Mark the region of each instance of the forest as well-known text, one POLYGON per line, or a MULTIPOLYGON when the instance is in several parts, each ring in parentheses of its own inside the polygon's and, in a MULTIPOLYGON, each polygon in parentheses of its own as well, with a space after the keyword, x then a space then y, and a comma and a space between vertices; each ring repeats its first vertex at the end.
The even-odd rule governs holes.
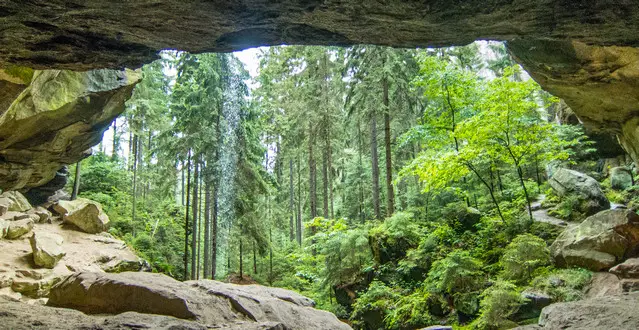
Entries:
POLYGON ((399 49, 368 45, 348 47, 284 46, 259 49, 257 74, 252 76, 234 53, 193 54, 168 50, 162 52, 161 59, 142 67, 144 79, 137 85, 122 117, 116 119, 93 155, 70 167, 69 191, 78 182, 78 195, 100 202, 112 221, 110 233, 124 240, 152 265, 152 269, 180 280, 207 278, 243 284, 255 283, 291 289, 314 299, 318 307, 332 312, 357 329, 416 329, 431 325, 449 324, 461 329, 501 329, 537 322, 538 313, 522 293, 548 293, 554 301, 579 300, 592 272, 579 268, 562 268, 554 264, 549 248, 563 228, 534 218, 535 201, 555 205, 554 217, 565 219, 577 217, 574 200, 559 198, 547 183, 549 170, 559 167, 592 171, 596 151, 580 126, 558 123, 559 100, 541 89, 512 59, 501 42, 479 42, 464 46, 435 49, 399 49))

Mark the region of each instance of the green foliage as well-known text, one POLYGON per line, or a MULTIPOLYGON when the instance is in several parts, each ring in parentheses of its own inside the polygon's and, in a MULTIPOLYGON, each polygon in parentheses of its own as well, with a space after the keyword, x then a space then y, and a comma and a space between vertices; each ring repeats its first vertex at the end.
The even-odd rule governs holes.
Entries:
POLYGON ((576 157, 588 157, 590 147, 581 130, 552 124, 548 110, 557 102, 531 80, 525 80, 501 44, 489 43, 497 58, 488 60, 478 44, 434 50, 412 50, 363 45, 348 48, 285 46, 260 50, 259 71, 248 88, 249 75, 237 58, 229 54, 193 54, 171 51, 161 53, 161 60, 143 68, 144 79, 135 89, 123 119, 113 125, 115 152, 109 157, 100 152, 82 163, 80 195, 100 201, 112 220, 110 232, 124 240, 152 263, 153 269, 184 280, 190 277, 185 266, 203 278, 206 216, 215 231, 216 279, 249 281, 295 290, 315 300, 318 307, 349 319, 356 329, 412 329, 443 323, 487 329, 501 329, 515 325, 509 320, 522 302, 519 293, 531 281, 532 289, 551 293, 559 300, 577 299, 588 275, 576 270, 552 270, 547 246, 559 233, 558 227, 531 221, 526 208, 535 195, 547 189, 545 205, 557 205, 555 212, 566 218, 573 218, 576 200, 556 197, 543 181, 543 169, 551 162, 573 163, 576 157), (199 170, 199 204, 193 205, 195 166, 199 170), (484 67, 492 71, 496 77, 477 72, 484 67), (193 209, 201 213, 194 223, 193 209))
POLYGON ((581 199, 575 195, 570 194, 560 199, 560 202, 553 208, 548 211, 549 215, 554 216, 561 219, 572 221, 576 221, 584 218, 584 215, 579 212, 579 204, 581 203, 581 199))
POLYGON ((540 275, 531 281, 531 287, 535 290, 543 292, 551 296, 554 302, 563 302, 579 300, 583 298, 583 290, 588 283, 589 283, 593 273, 584 269, 557 269, 546 274, 540 275))
POLYGON ((386 316, 388 311, 390 311, 401 296, 399 292, 379 281, 373 281, 370 285, 367 291, 360 295, 353 307, 351 318, 354 327, 361 329, 383 329, 386 316))
POLYGON ((454 307, 463 313, 471 315, 477 311, 477 291, 482 285, 485 279, 481 270, 481 262, 470 255, 468 251, 458 250, 454 250, 443 259, 434 262, 429 272, 425 283, 429 291, 442 294, 452 298, 454 307))
POLYGON ((480 296, 481 300, 480 305, 480 315, 472 324, 472 328, 493 330, 502 329, 509 329, 517 326, 517 324, 508 318, 515 313, 524 302, 524 300, 516 286, 512 283, 505 281, 498 281, 482 292, 480 296))
POLYGON ((446 307, 444 301, 440 300, 438 295, 434 295, 419 289, 410 294, 402 297, 396 301, 393 307, 389 311, 385 319, 385 324, 387 329, 410 329, 423 327, 435 323, 436 319, 431 315, 431 311, 443 311, 446 307))
POLYGON ((507 280, 511 280, 521 284, 528 282, 532 277, 536 269, 543 266, 549 265, 551 261, 550 256, 550 252, 544 240, 536 236, 529 234, 523 234, 514 238, 510 244, 506 248, 500 262, 503 268, 502 277, 507 280))

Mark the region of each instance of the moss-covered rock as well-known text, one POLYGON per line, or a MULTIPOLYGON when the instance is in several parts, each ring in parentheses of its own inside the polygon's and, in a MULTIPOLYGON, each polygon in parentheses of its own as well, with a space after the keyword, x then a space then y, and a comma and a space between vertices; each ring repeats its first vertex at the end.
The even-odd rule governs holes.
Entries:
POLYGON ((580 267, 595 271, 607 269, 622 261, 626 258, 634 255, 639 244, 639 215, 631 211, 623 209, 616 209, 601 212, 584 220, 579 226, 565 229, 551 246, 551 254, 558 266, 563 267, 580 267))
MULTIPOLYGON (((10 105, 6 110, 0 109, 0 190, 24 190, 43 185, 54 179, 57 171, 64 165, 74 163, 87 156, 87 151, 101 140, 103 132, 107 129, 114 118, 121 114, 134 86, 140 79, 139 72, 128 70, 100 70, 81 72, 48 70, 33 72, 32 78, 27 86, 17 95, 0 95, 0 100, 4 97, 12 97, 10 105)), ((14 73, 23 79, 27 79, 27 72, 14 73)))

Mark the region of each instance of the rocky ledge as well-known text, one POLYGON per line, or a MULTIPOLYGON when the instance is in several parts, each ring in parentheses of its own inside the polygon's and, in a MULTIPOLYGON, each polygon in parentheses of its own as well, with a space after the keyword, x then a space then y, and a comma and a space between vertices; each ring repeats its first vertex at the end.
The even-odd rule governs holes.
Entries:
MULTIPOLYGON (((176 326, 187 329, 204 329, 209 328, 232 329, 244 329, 303 330, 309 329, 326 330, 352 329, 348 325, 340 321, 331 313, 315 309, 312 300, 288 290, 257 285, 238 285, 209 280, 180 282, 161 274, 137 272, 126 272, 117 274, 86 272, 73 274, 54 286, 51 291, 48 308, 39 307, 50 317, 39 317, 40 312, 30 313, 28 324, 37 324, 43 327, 65 325, 63 318, 69 317, 80 326, 84 327, 89 325, 109 329, 127 324, 131 327, 168 328, 176 326), (68 309, 81 311, 89 315, 77 313, 68 309), (101 316, 88 316, 99 313, 101 316), (109 314, 118 316, 104 316, 109 314)), ((0 322, 3 318, 13 320, 24 316, 23 305, 12 305, 5 303, 5 315, 0 314, 0 322)))
POLYGON ((115 272, 148 269, 148 265, 134 254, 132 250, 123 242, 104 232, 109 221, 97 203, 83 199, 60 202, 71 211, 68 211, 58 204, 55 208, 59 211, 52 212, 43 207, 32 207, 23 195, 16 191, 0 194, 0 270, 0 295, 13 301, 34 301, 44 303, 52 286, 76 271, 115 272), (99 227, 103 230, 87 232, 81 228, 94 228, 99 227))
POLYGON ((72 164, 89 155, 88 150, 100 141, 104 132, 115 118, 124 111, 124 102, 130 98, 133 88, 142 75, 132 70, 98 70, 86 72, 76 72, 56 70, 34 71, 29 68, 14 68, 0 71, 0 190, 19 190, 24 192, 34 187, 42 186, 53 181, 63 165, 72 164))

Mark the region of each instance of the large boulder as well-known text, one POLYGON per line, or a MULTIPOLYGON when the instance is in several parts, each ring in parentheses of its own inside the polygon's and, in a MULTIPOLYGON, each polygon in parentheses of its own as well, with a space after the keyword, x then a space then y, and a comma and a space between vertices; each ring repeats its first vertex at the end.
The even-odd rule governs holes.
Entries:
MULTIPOLYGON (((124 103, 129 98, 134 87, 141 77, 140 73, 132 70, 99 70, 80 72, 55 70, 35 71, 28 69, 19 69, 18 73, 3 71, 4 75, 0 74, 0 87, 5 79, 11 79, 17 75, 21 77, 19 95, 10 94, 6 100, 0 91, 0 189, 26 191, 32 188, 46 185, 56 180, 57 174, 64 165, 71 164, 89 155, 88 150, 101 141, 104 132, 110 127, 112 120, 124 111, 124 103), (7 101, 7 106, 3 107, 3 100, 7 101)), ((37 202, 43 201, 47 192, 35 193, 37 202)))
POLYGON ((544 308, 538 322, 538 327, 523 327, 520 329, 556 329, 571 330, 594 329, 639 329, 639 315, 636 310, 639 310, 639 292, 633 292, 627 294, 606 296, 565 303, 556 303, 544 308))
POLYGON ((82 198, 78 198, 72 201, 60 201, 54 206, 54 210, 60 214, 63 218, 64 222, 72 224, 87 233, 98 233, 108 230, 109 217, 104 213, 100 204, 90 200, 82 198))
POLYGON ((629 168, 625 167, 615 167, 610 170, 610 183, 612 188, 618 190, 624 190, 629 188, 633 185, 633 181, 632 172, 629 168))
POLYGON ((116 274, 83 272, 71 275, 51 289, 48 305, 58 307, 74 308, 89 314, 115 314, 132 311, 137 312, 173 316, 178 318, 194 320, 212 327, 219 327, 229 323, 245 322, 247 326, 267 322, 282 323, 284 329, 350 329, 349 326, 339 321, 333 314, 313 308, 313 301, 291 291, 254 285, 243 286, 207 280, 180 282, 161 274, 134 272, 128 272, 116 274))
MULTIPOLYGON (((28 201, 20 192, 16 191, 8 191, 0 194, 0 210, 8 211, 21 212, 25 212, 31 209, 32 207, 28 201)), ((0 212, 2 215, 5 212, 0 212)))
POLYGON ((63 239, 61 236, 53 233, 41 232, 35 232, 30 238, 30 243, 33 253, 33 259, 36 266, 47 268, 54 268, 57 263, 65 254, 64 250, 62 249, 63 239))
POLYGON ((604 194, 598 182, 591 177, 582 173, 576 171, 563 168, 559 168, 554 171, 548 182, 557 194, 562 197, 570 195, 577 196, 580 200, 578 210, 588 216, 610 208, 610 202, 604 194))
MULTIPOLYGON (((161 329, 184 330, 205 330, 213 328, 196 321, 181 319, 169 316, 128 312, 116 315, 88 315, 74 309, 57 308, 22 302, 11 301, 9 297, 5 298, 0 293, 0 318, 2 322, 1 328, 16 330, 49 329, 55 330, 82 329, 118 330, 127 329, 161 329)), ((274 322, 234 322, 230 320, 222 326, 215 328, 230 330, 288 330, 282 324, 274 322)))
POLYGON ((31 219, 21 219, 23 220, 9 221, 8 224, 5 237, 9 239, 15 239, 19 238, 28 233, 33 229, 34 225, 34 221, 31 219))
POLYGON ((617 264, 626 258, 636 255, 639 242, 639 215, 626 209, 616 209, 603 211, 587 218, 577 226, 568 228, 559 235, 550 247, 551 254, 558 266, 563 267, 581 267, 596 271, 607 269, 617 264))
POLYGON ((585 289, 585 297, 590 298, 601 297, 611 295, 620 294, 622 293, 621 282, 619 278, 614 274, 607 272, 597 272, 593 273, 590 281, 585 289))
POLYGON ((631 258, 623 262, 610 269, 610 273, 612 273, 621 278, 626 278, 639 279, 639 258, 631 258))

